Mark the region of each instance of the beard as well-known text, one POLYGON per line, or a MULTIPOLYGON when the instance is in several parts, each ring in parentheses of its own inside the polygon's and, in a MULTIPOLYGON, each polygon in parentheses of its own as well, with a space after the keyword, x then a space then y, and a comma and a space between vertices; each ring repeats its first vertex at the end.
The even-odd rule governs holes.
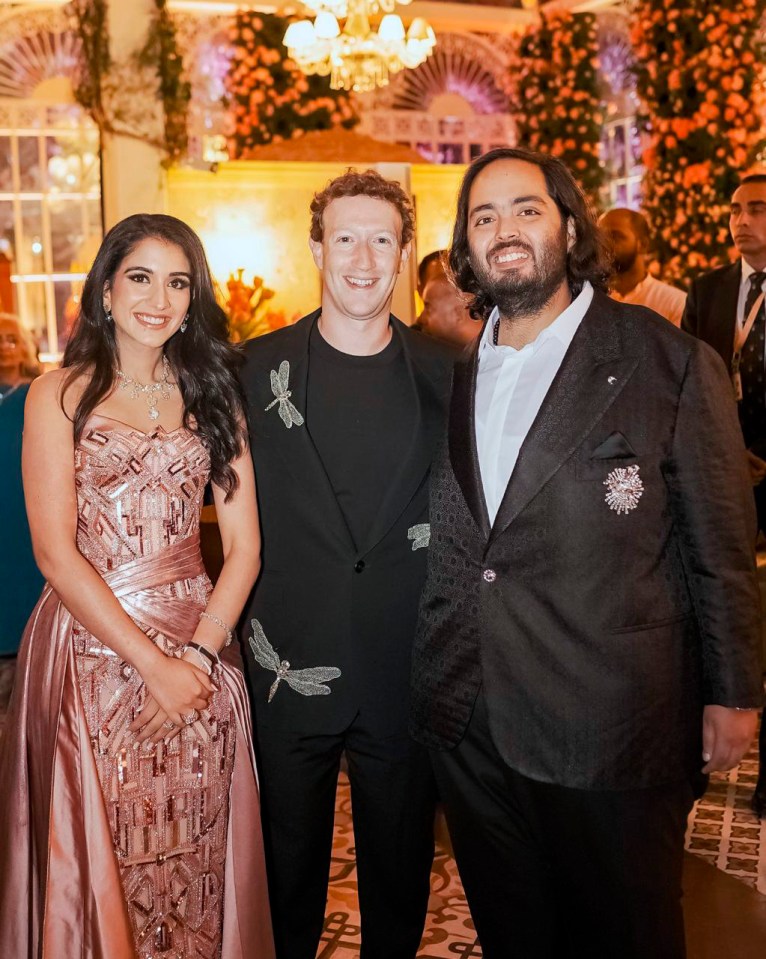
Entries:
POLYGON ((515 316, 530 316, 540 314, 567 279, 567 247, 566 230, 563 224, 560 233, 540 247, 537 252, 529 245, 519 242, 497 244, 488 253, 485 258, 470 250, 470 263, 481 289, 497 306, 502 318, 511 319, 515 316), (527 253, 532 261, 533 270, 525 275, 514 269, 499 275, 493 273, 489 264, 491 258, 505 251, 517 251, 527 253))
POLYGON ((615 273, 620 274, 626 273, 635 265, 638 254, 637 252, 627 252, 618 255, 614 253, 612 260, 612 265, 615 273))

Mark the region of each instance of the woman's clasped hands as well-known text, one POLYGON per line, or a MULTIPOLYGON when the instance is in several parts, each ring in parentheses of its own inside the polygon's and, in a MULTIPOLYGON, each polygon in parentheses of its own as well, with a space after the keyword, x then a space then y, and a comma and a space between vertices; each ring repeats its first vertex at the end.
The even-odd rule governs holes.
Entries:
POLYGON ((184 725, 192 725, 197 718, 199 711, 207 707, 213 694, 217 689, 211 678, 200 668, 184 658, 178 659, 173 656, 159 655, 149 668, 142 673, 147 694, 144 704, 130 725, 130 731, 137 734, 135 742, 136 747, 148 741, 156 743, 163 739, 168 741, 176 735, 184 725))

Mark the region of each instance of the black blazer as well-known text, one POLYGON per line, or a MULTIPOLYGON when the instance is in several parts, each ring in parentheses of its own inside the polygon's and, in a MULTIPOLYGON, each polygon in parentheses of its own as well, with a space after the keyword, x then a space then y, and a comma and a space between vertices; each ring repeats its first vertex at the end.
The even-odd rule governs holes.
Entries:
POLYGON ((723 360, 727 370, 731 368, 736 322, 737 306, 742 273, 740 260, 735 263, 704 274, 693 280, 690 286, 681 325, 683 330, 701 339, 715 349, 723 360))
POLYGON ((285 427, 271 384, 271 375, 286 360, 289 364, 290 403, 305 415, 310 332, 319 315, 319 310, 291 326, 247 343, 243 381, 249 404, 251 450, 255 468, 263 541, 263 569, 244 619, 246 657, 257 721, 298 731, 337 733, 362 709, 368 727, 383 734, 406 728, 412 643, 417 617, 418 598, 424 581, 427 550, 422 536, 414 540, 412 528, 428 521, 428 480, 435 445, 445 426, 454 352, 391 318, 394 334, 401 339, 418 417, 411 442, 391 466, 389 491, 379 507, 367 541, 357 550, 310 434, 311 422, 285 427), (342 676, 328 682, 330 694, 305 696, 281 683, 271 703, 267 701, 275 673, 256 665, 248 641, 253 617, 259 621, 271 646, 296 670, 319 666, 340 668, 342 676))
POLYGON ((413 663, 413 733, 431 747, 449 748, 460 742, 482 683, 494 742, 507 765, 536 780, 589 789, 637 788, 681 779, 701 769, 701 712, 704 702, 752 708, 761 705, 759 598, 753 548, 756 521, 740 432, 727 374, 712 350, 643 307, 622 305, 597 292, 524 443, 493 527, 488 524, 473 429, 477 355, 456 367, 447 443, 435 462, 431 496, 431 547, 413 663), (610 472, 637 464, 644 489, 636 508, 620 515, 605 502, 610 472))

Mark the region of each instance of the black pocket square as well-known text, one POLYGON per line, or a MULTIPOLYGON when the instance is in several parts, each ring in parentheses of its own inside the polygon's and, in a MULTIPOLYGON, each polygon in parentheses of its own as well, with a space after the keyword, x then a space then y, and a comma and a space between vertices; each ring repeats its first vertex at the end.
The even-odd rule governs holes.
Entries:
POLYGON ((602 459, 633 458, 637 456, 635 452, 626 438, 621 432, 614 432, 595 449, 591 455, 591 459, 602 459))

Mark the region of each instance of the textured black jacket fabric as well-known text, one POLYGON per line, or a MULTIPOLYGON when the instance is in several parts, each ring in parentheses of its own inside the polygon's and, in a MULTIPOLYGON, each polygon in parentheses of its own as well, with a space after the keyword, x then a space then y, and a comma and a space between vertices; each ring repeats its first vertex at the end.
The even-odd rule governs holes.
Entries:
POLYGON ((427 549, 417 547, 408 534, 412 527, 428 521, 428 479, 435 447, 445 425, 454 353, 391 317, 394 334, 401 338, 417 417, 410 443, 390 466, 390 482, 373 522, 368 540, 357 549, 310 435, 311 413, 306 424, 286 427, 279 415, 271 385, 271 375, 285 359, 289 364, 290 403, 305 416, 310 333, 319 311, 291 326, 247 343, 243 381, 249 404, 251 450, 255 468, 263 543, 263 569, 245 617, 245 652, 258 723, 303 732, 340 733, 362 709, 368 729, 385 734, 406 725, 412 645, 417 618, 418 598, 424 581, 427 549), (252 618, 257 618, 273 648, 296 670, 319 666, 339 667, 342 676, 329 682, 330 695, 302 696, 282 682, 271 703, 266 702, 275 674, 255 664, 249 645, 252 618))
POLYGON ((481 485, 474 431, 474 404, 477 355, 456 366, 448 439, 435 462, 431 498, 431 548, 413 662, 412 730, 417 739, 437 749, 456 746, 465 731, 479 687, 483 684, 494 742, 507 765, 536 780, 589 789, 628 789, 676 781, 701 769, 701 710, 704 702, 752 708, 761 705, 759 601, 753 549, 755 518, 742 441, 728 376, 712 350, 644 308, 622 305, 597 292, 522 448, 494 526, 490 529, 481 485), (609 472, 636 464, 645 489, 636 508, 620 515, 605 502, 609 472))
POLYGON ((721 357, 728 371, 731 367, 736 323, 736 314, 742 273, 740 260, 735 263, 706 273, 698 277, 691 283, 682 320, 681 328, 712 346, 721 357))

